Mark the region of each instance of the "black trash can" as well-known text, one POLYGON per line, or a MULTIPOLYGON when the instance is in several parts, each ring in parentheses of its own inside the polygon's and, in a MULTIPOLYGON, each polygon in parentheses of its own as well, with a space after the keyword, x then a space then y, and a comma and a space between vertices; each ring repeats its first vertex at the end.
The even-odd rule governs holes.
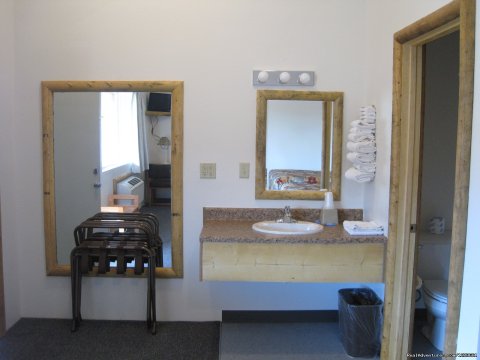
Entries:
POLYGON ((382 300, 370 289, 366 288, 349 288, 339 290, 338 298, 339 314, 339 322, 340 338, 345 350, 347 354, 353 357, 372 357, 377 355, 380 350, 380 339, 383 320, 383 316, 382 312, 383 304, 382 300))

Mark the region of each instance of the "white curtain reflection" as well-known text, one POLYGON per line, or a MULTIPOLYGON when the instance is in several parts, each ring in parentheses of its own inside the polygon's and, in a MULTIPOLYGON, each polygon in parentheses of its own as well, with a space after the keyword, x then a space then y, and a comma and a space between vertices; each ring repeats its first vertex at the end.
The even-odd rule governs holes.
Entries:
POLYGON ((136 93, 137 107, 137 114, 138 136, 139 167, 139 172, 143 172, 149 168, 149 163, 148 144, 147 140, 146 117, 146 112, 148 97, 148 93, 136 93))
POLYGON ((137 99, 135 93, 127 92, 101 92, 101 162, 103 171, 126 164, 130 164, 138 168, 140 163, 139 158, 138 133, 137 108, 137 99))

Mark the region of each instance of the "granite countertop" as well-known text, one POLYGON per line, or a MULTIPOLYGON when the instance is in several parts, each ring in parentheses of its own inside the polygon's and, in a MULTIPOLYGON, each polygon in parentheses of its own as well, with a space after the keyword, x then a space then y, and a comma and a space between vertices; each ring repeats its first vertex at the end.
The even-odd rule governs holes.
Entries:
MULTIPOLYGON (((324 226, 324 230, 316 234, 302 235, 278 235, 261 233, 253 230, 252 225, 258 221, 268 220, 261 214, 267 214, 269 220, 276 217, 272 217, 272 212, 276 215, 282 211, 278 209, 236 209, 204 208, 204 217, 203 228, 200 235, 200 242, 273 243, 317 243, 322 244, 375 243, 386 243, 386 236, 375 236, 351 235, 346 232, 341 224, 334 226, 324 226), (242 215, 236 217, 234 213, 242 215)), ((339 211, 339 221, 347 220, 361 220, 362 210, 354 209, 352 210, 343 210, 339 211)), ((291 212, 297 220, 302 220, 313 221, 304 217, 295 217, 295 211, 291 212)), ((308 214, 308 209, 302 211, 308 214)))
POLYGON ((303 235, 278 235, 261 233, 253 230, 252 225, 257 221, 239 220, 207 220, 204 224, 200 237, 200 242, 230 242, 253 243, 308 243, 331 244, 366 243, 385 243, 387 239, 383 236, 376 236, 350 235, 344 230, 342 225, 332 226, 325 226, 323 231, 315 234, 303 235))

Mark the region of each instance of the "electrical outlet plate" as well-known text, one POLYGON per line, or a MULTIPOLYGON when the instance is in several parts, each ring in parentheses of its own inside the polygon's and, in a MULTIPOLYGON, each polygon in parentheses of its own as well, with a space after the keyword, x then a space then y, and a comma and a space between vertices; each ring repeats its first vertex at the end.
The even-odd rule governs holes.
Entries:
POLYGON ((250 163, 240 163, 239 166, 239 178, 245 178, 245 179, 249 178, 250 163))
POLYGON ((200 166, 200 178, 203 179, 215 179, 216 177, 216 164, 214 163, 201 163, 200 166))

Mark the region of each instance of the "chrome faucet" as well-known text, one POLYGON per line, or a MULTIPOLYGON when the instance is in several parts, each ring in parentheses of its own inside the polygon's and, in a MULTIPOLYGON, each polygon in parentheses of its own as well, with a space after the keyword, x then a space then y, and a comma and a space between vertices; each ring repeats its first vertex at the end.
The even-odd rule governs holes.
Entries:
POLYGON ((286 206, 285 205, 283 218, 277 220, 277 222, 282 223, 294 223, 297 221, 293 219, 291 215, 291 211, 290 206, 286 206))

